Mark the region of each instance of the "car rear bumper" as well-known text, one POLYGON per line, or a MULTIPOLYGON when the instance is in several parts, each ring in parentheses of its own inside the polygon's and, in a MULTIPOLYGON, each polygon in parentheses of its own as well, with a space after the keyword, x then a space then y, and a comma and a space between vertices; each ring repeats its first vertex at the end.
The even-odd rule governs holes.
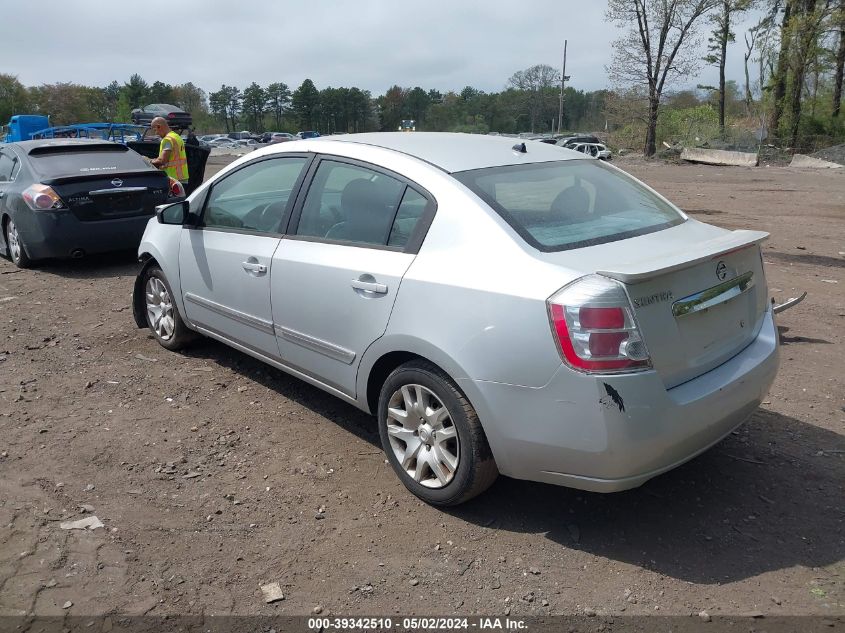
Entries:
POLYGON ((54 212, 36 212, 20 215, 16 224, 26 247, 27 254, 33 259, 62 258, 115 251, 137 249, 146 226, 153 214, 123 218, 83 222, 79 220, 69 211, 58 211, 54 212))
POLYGON ((480 396, 477 407, 501 473, 517 478, 562 485, 598 492, 611 492, 633 488, 707 450, 745 421, 757 408, 773 382, 778 368, 778 345, 776 328, 770 310, 756 339, 735 357, 699 377, 667 390, 655 371, 613 376, 591 376, 577 373, 562 365, 548 384, 539 389, 477 381, 473 384, 480 396))

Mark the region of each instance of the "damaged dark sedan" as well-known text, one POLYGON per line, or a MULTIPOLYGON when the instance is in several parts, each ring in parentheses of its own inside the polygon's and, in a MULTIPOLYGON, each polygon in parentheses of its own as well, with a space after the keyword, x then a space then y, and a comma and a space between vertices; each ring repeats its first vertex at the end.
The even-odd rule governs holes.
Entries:
POLYGON ((147 222, 154 214, 156 205, 181 199, 185 195, 182 186, 151 165, 141 155, 121 144, 87 139, 47 139, 6 144, 0 147, 0 251, 21 268, 29 267, 39 260, 50 258, 76 258, 91 254, 137 248, 147 222))

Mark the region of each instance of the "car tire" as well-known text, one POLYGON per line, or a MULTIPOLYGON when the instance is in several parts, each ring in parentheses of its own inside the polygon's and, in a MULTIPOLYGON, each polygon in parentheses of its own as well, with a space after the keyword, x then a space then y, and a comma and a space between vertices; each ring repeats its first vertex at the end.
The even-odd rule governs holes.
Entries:
POLYGON ((479 419, 473 407, 451 378, 430 362, 419 360, 402 364, 390 374, 381 389, 378 406, 378 425, 383 449, 392 467, 408 490, 427 503, 437 506, 456 506, 485 491, 498 477, 497 467, 479 419))
POLYGON ((8 218, 5 223, 4 230, 4 236, 11 261, 18 267, 22 269, 30 268, 34 265, 34 261, 27 254, 25 245, 12 219, 8 218))
POLYGON ((168 282, 162 270, 157 266, 153 265, 146 270, 143 281, 144 312, 146 319, 147 325, 159 344, 168 350, 175 351, 183 348, 195 339, 195 335, 185 324, 173 299, 174 295, 168 282))

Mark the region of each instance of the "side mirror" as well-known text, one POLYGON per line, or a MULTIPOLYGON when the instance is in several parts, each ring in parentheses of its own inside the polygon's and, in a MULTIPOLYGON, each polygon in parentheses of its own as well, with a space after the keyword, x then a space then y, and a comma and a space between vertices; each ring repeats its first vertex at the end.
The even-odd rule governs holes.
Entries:
POLYGON ((187 200, 182 201, 169 204, 160 205, 156 207, 155 213, 158 222, 162 224, 171 225, 183 225, 194 219, 194 215, 190 213, 190 206, 187 200))

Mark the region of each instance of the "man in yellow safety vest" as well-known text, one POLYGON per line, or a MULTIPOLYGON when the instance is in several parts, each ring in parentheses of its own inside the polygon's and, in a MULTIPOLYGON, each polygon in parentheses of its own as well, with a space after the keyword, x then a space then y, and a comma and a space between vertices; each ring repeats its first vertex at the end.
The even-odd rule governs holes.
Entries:
POLYGON ((181 182, 184 186, 188 184, 189 178, 187 159, 184 142, 179 134, 171 129, 164 118, 158 116, 152 120, 150 126, 154 133, 161 137, 159 156, 151 160, 151 164, 163 170, 169 176, 181 182))

